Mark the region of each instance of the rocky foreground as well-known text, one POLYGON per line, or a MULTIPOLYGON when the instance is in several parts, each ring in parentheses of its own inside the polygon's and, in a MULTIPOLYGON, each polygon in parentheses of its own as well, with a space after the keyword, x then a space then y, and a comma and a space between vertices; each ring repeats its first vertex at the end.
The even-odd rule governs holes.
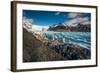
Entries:
POLYGON ((91 53, 89 49, 85 48, 75 44, 67 43, 61 43, 57 41, 52 41, 51 43, 50 41, 48 45, 50 49, 51 48, 53 50, 54 50, 62 56, 68 60, 73 60, 86 59, 90 59, 91 57, 90 58, 91 54, 91 53))
POLYGON ((23 62, 34 62, 47 61, 51 61, 66 60, 76 60, 85 59, 89 59, 91 58, 91 54, 90 50, 85 48, 78 45, 73 44, 69 43, 63 43, 56 40, 54 41, 48 41, 48 39, 40 33, 34 32, 31 33, 27 31, 27 30, 23 28, 23 62))
POLYGON ((37 39, 36 35, 32 34, 34 33, 30 33, 25 29, 23 29, 23 62, 36 62, 40 61, 38 62, 43 61, 49 61, 62 60, 66 60, 66 58, 65 58, 58 53, 54 50, 50 49, 47 45, 46 47, 46 42, 42 41, 43 40, 40 40, 44 38, 38 39, 37 39))

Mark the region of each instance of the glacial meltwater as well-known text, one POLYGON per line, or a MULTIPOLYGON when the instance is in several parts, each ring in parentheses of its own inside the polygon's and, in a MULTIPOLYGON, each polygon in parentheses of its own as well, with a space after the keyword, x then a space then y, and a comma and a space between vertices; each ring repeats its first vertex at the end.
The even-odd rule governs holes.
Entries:
POLYGON ((47 31, 43 33, 46 37, 47 39, 48 37, 49 41, 56 40, 60 41, 64 43, 70 43, 79 45, 88 49, 90 49, 91 43, 91 33, 89 32, 57 32, 51 31, 47 31))

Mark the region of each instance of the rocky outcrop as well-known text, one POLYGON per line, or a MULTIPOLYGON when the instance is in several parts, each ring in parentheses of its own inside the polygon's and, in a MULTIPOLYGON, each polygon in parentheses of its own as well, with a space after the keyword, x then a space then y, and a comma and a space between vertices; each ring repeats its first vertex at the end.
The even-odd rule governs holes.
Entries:
POLYGON ((58 42, 59 41, 54 41, 50 42, 48 46, 50 46, 48 47, 54 50, 62 56, 66 58, 68 60, 73 60, 86 59, 90 59, 91 57, 91 53, 89 49, 83 47, 76 44, 74 44, 66 43, 66 44, 58 42))
POLYGON ((44 36, 42 32, 32 32, 32 35, 37 39, 46 45, 48 43, 48 39, 44 36))

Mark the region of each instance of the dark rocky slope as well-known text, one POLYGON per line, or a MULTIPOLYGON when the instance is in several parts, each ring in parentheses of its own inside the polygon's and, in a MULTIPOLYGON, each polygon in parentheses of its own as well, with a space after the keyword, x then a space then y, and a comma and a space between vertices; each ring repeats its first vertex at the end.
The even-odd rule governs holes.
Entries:
POLYGON ((23 62, 31 62, 46 61, 54 61, 59 60, 63 60, 67 59, 65 58, 59 54, 60 53, 54 52, 56 51, 51 49, 47 46, 45 45, 47 44, 45 44, 41 41, 36 38, 35 35, 34 35, 26 30, 27 29, 23 29, 23 62))
POLYGON ((64 43, 66 44, 56 41, 53 41, 49 43, 48 46, 52 49, 56 51, 57 53, 62 54, 60 55, 64 57, 68 60, 73 60, 86 59, 90 59, 91 57, 91 51, 88 49, 75 44, 68 43, 64 43))

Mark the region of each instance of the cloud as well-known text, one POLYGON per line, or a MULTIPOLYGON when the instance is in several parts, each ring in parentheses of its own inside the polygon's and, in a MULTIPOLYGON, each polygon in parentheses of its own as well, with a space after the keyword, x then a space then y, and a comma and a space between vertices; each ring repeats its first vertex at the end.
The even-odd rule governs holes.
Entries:
POLYGON ((89 24, 90 24, 90 22, 89 17, 78 17, 74 18, 70 20, 65 22, 65 24, 69 25, 70 26, 74 26, 80 23, 82 24, 86 24, 84 25, 89 24))
POLYGON ((28 30, 29 31, 31 31, 32 27, 32 23, 34 22, 33 19, 30 19, 26 17, 23 17, 22 21, 23 27, 24 28, 28 30))
POLYGON ((24 16, 23 19, 23 23, 33 23, 34 21, 34 19, 31 19, 30 17, 30 19, 24 16))
POLYGON ((75 26, 80 23, 82 24, 86 24, 84 25, 89 24, 90 24, 90 19, 89 18, 91 17, 84 15, 86 14, 80 13, 72 12, 68 14, 68 18, 70 18, 70 20, 65 20, 65 22, 64 23, 69 26, 75 26))
POLYGON ((91 24, 91 22, 90 21, 86 21, 81 23, 84 25, 91 24))
POLYGON ((59 15, 60 13, 61 12, 56 12, 55 15, 59 15))
POLYGON ((48 26, 42 26, 35 24, 33 24, 34 20, 35 19, 30 19, 26 17, 23 17, 23 22, 22 20, 23 24, 23 27, 29 31, 42 31, 44 29, 45 30, 49 28, 48 26))
POLYGON ((70 18, 74 18, 78 16, 79 14, 80 13, 76 13, 72 12, 68 14, 69 19, 70 18))
POLYGON ((70 12, 68 15, 69 18, 74 18, 79 17, 83 17, 85 15, 82 13, 74 12, 70 12))
POLYGON ((39 31, 46 30, 50 27, 46 26, 43 26, 37 25, 33 25, 32 28, 33 31, 39 31))

